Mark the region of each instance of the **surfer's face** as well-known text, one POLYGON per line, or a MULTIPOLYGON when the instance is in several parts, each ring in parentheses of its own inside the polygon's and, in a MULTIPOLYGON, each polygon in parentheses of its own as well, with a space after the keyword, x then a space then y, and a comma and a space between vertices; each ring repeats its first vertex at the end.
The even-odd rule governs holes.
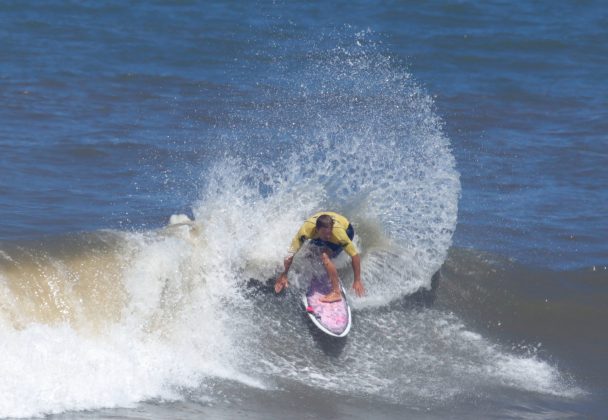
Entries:
POLYGON ((332 232, 332 228, 331 227, 327 227, 325 228, 320 228, 319 227, 318 232, 320 239, 327 241, 329 241, 331 237, 332 232))

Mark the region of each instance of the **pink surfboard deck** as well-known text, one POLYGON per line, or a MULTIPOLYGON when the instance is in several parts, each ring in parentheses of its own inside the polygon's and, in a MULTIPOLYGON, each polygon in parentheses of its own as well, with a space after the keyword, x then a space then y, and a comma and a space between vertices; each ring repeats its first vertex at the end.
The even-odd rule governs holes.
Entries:
POLYGON ((343 337, 347 335, 351 327, 351 313, 343 287, 340 285, 342 292, 342 300, 337 302, 325 303, 319 300, 331 290, 330 282, 327 276, 321 277, 313 277, 310 285, 303 297, 303 303, 308 316, 319 329, 330 336, 339 337, 343 337))

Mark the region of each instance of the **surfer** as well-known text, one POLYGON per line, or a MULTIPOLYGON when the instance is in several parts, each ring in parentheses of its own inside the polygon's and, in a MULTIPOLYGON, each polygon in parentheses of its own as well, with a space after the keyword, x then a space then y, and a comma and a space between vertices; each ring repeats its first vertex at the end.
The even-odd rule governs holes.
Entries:
POLYGON ((284 259, 284 270, 275 282, 275 292, 279 294, 288 284, 288 278, 287 274, 295 255, 306 240, 311 240, 311 244, 320 248, 321 260, 331 282, 332 290, 320 300, 324 302, 334 302, 342 299, 337 270, 332 260, 344 250, 351 258, 354 277, 353 288, 357 296, 362 296, 365 292, 360 276, 360 256, 352 240, 354 236, 354 229, 346 217, 333 212, 321 212, 314 215, 305 221, 292 241, 289 251, 289 255, 284 259))

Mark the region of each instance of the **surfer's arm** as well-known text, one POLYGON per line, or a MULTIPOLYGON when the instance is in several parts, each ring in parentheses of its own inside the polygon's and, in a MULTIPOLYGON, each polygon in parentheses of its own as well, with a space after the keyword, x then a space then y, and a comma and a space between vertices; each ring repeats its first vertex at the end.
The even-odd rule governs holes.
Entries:
POLYGON ((294 255, 295 254, 289 254, 284 260, 284 271, 282 274, 282 275, 287 276, 287 273, 293 261, 294 255))
POLYGON ((352 266, 354 275, 353 288, 356 294, 356 295, 360 297, 364 295, 365 291, 364 287, 361 280, 360 273, 361 262, 360 255, 356 254, 351 257, 352 261, 352 266))
POLYGON ((284 270, 276 280, 274 288, 276 293, 281 292, 284 288, 288 286, 288 279, 287 274, 293 260, 294 254, 289 254, 284 260, 284 270))
POLYGON ((314 230, 314 224, 308 220, 301 227, 292 240, 289 250, 289 254, 284 260, 284 270, 277 279, 275 283, 275 292, 278 293, 288 286, 288 279, 287 274, 292 263, 294 255, 297 253, 306 239, 310 239, 314 230))

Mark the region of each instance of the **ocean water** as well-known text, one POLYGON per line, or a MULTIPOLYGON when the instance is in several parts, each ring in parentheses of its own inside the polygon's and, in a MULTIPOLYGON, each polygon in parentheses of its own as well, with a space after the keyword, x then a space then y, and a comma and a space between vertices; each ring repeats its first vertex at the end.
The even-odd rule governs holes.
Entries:
MULTIPOLYGON (((270 2, 158 1, 136 3, 79 1, 1 2, 0 12, 0 418, 328 418, 601 418, 608 415, 608 337, 604 324, 608 311, 608 151, 608 8, 600 1, 560 2, 414 2, 402 1, 270 2), (312 330, 299 307, 299 293, 306 285, 307 260, 295 259, 289 292, 277 297, 270 288, 293 234, 306 217, 323 208, 345 213, 355 225, 367 295, 361 299, 352 295, 353 327, 346 340, 331 341, 312 330)), ((346 286, 352 282, 349 260, 345 256, 336 261, 346 286)))

